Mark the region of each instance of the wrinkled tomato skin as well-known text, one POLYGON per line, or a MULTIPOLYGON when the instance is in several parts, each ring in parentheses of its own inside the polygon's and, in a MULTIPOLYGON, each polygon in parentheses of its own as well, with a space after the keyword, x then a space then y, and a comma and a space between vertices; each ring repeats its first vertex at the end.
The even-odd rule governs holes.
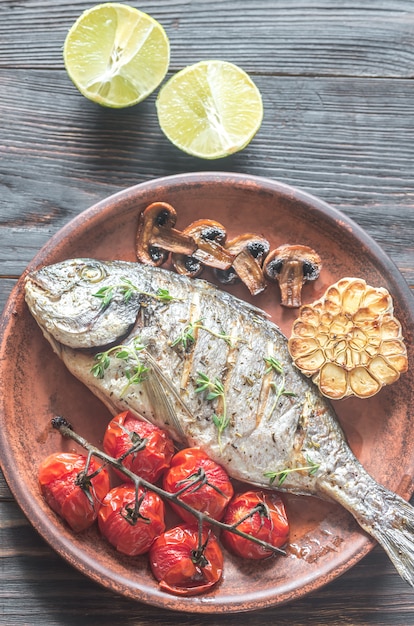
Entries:
MULTIPOLYGON (((75 453, 54 453, 49 456, 39 465, 38 478, 42 494, 49 506, 53 510, 69 524, 73 531, 80 532, 91 526, 96 519, 101 502, 110 489, 110 483, 108 471, 104 468, 95 476, 91 479, 90 498, 80 486, 75 484, 78 474, 84 471, 86 463, 86 456, 75 453)), ((101 467, 99 462, 92 458, 88 468, 88 476, 101 467)))
MULTIPOLYGON (((273 546, 280 548, 286 544, 289 534, 289 525, 283 501, 277 493, 258 490, 251 490, 234 496, 227 508, 223 522, 233 526, 259 504, 264 503, 268 512, 268 516, 256 512, 238 525, 238 529, 265 541, 273 546)), ((223 545, 236 555, 244 558, 260 560, 270 556, 275 553, 245 538, 239 536, 224 529, 221 535, 223 545)))
POLYGON ((208 591, 221 579, 223 570, 223 554, 220 546, 213 532, 207 529, 203 529, 202 538, 202 545, 209 539, 203 553, 206 560, 202 566, 193 562, 192 554, 198 547, 198 526, 182 524, 166 531, 155 540, 149 552, 149 557, 151 569, 160 586, 163 590, 176 595, 185 596, 192 596, 208 591))
POLYGON ((98 514, 98 525, 103 536, 120 552, 129 556, 137 556, 147 552, 155 538, 159 536, 165 529, 164 514, 164 503, 158 495, 150 491, 145 491, 140 487, 138 491, 138 500, 143 499, 139 507, 140 516, 133 524, 124 517, 128 515, 127 508, 133 510, 136 498, 136 488, 131 482, 113 488, 104 499, 98 514))
MULTIPOLYGON (((190 485, 190 489, 178 497, 181 500, 195 509, 217 520, 222 518, 224 511, 234 492, 232 484, 227 473, 222 467, 212 460, 200 448, 187 448, 178 452, 172 459, 170 468, 165 473, 163 479, 163 488, 170 493, 176 493, 186 485, 190 485), (195 483, 191 487, 191 478, 201 467, 209 483, 219 489, 221 494, 209 485, 205 484, 201 486, 195 483)), ((171 506, 182 519, 190 524, 195 522, 194 515, 172 502, 171 506)))
MULTIPOLYGON (((126 456, 122 462, 125 467, 148 482, 156 483, 165 469, 169 467, 174 451, 174 445, 172 440, 166 432, 151 424, 138 419, 128 410, 114 417, 108 425, 104 436, 103 445, 104 451, 114 458, 118 458, 133 447, 132 437, 134 432, 142 439, 146 439, 145 447, 126 456)), ((119 471, 115 470, 124 482, 129 478, 119 471)))

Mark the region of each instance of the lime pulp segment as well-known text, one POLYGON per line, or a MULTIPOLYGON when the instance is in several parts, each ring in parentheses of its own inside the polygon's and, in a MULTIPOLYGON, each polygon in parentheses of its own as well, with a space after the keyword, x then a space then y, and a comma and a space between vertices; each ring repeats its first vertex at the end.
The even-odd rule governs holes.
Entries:
POLYGON ((116 3, 106 3, 85 11, 72 26, 65 40, 64 51, 65 66, 71 79, 85 97, 106 106, 117 107, 131 106, 143 100, 160 84, 167 72, 169 63, 169 42, 163 27, 150 16, 132 7, 116 3))
POLYGON ((211 159, 226 156, 243 148, 249 143, 260 127, 263 116, 263 107, 260 92, 249 76, 238 67, 228 62, 220 61, 203 61, 177 72, 161 89, 156 102, 159 121, 161 128, 168 138, 179 148, 193 155, 211 159))

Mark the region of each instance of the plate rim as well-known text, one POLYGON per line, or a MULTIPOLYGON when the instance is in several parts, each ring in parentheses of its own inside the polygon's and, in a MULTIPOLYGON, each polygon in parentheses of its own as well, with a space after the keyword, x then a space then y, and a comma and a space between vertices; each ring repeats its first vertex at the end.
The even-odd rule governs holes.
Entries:
MULTIPOLYGON (((252 189, 256 187, 264 188, 271 193, 279 193, 293 200, 298 200, 311 207, 313 211, 335 222, 341 221, 343 226, 375 256, 380 258, 382 266, 385 270, 384 279, 398 285, 400 306, 407 306, 410 312, 414 312, 412 295, 407 283, 395 264, 375 240, 351 218, 325 201, 301 189, 270 178, 241 173, 204 171, 170 175, 145 181, 113 193, 80 212, 59 229, 39 250, 28 264, 11 292, 0 319, 0 354, 3 354, 5 332, 13 321, 14 302, 22 295, 23 282, 27 273, 44 264, 47 259, 69 235, 75 236, 85 226, 85 222, 100 221, 103 212, 111 206, 111 213, 115 210, 114 205, 141 192, 150 192, 162 185, 174 183, 178 186, 202 183, 228 183, 252 189)), ((31 524, 50 546, 68 562, 85 575, 111 591, 151 605, 176 611, 194 611, 200 613, 242 612, 261 609, 289 602, 293 598, 298 599, 326 585, 351 568, 373 549, 377 542, 362 534, 359 548, 348 561, 342 563, 316 579, 312 577, 300 590, 300 594, 287 591, 283 600, 276 601, 274 597, 261 599, 256 607, 245 608, 245 600, 221 605, 209 601, 208 597, 180 598, 163 594, 155 594, 144 589, 138 598, 132 590, 117 583, 100 570, 100 577, 87 565, 85 557, 78 559, 77 554, 83 552, 68 541, 58 541, 39 517, 36 506, 25 495, 23 481, 13 470, 13 457, 8 451, 4 431, 0 428, 0 453, 5 479, 17 503, 31 524), (102 577, 109 583, 103 584, 102 577)), ((408 498, 412 496, 414 489, 406 486, 403 497, 408 498)), ((0 401, 0 414, 4 416, 3 397, 0 401)), ((414 320, 411 329, 404 329, 412 335, 414 331, 414 320)))

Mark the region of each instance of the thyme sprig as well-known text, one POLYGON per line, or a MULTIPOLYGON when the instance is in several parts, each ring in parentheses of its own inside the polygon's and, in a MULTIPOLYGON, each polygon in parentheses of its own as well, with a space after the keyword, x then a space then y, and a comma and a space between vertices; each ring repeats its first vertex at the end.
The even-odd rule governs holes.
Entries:
POLYGON ((285 481, 289 474, 293 472, 303 471, 307 471, 309 476, 313 476, 318 470, 321 465, 313 461, 307 455, 306 460, 308 465, 304 466, 300 466, 291 468, 286 468, 282 470, 274 472, 267 472, 263 475, 269 479, 271 486, 277 478, 278 480, 278 486, 281 486, 285 481))
POLYGON ((131 346, 121 345, 114 346, 103 352, 97 353, 94 358, 95 362, 91 369, 91 373, 97 378, 101 379, 104 378, 105 372, 111 364, 111 357, 125 361, 126 366, 123 372, 127 380, 125 387, 121 391, 120 398, 124 395, 131 384, 140 384, 145 380, 148 369, 144 364, 140 355, 145 346, 141 343, 138 337, 133 340, 131 346))
MULTIPOLYGON (((203 525, 215 526, 223 530, 227 530, 253 542, 275 553, 286 555, 285 551, 260 539, 242 531, 236 527, 217 520, 195 509, 177 497, 177 493, 170 493, 142 478, 127 468, 117 459, 112 457, 90 443, 83 437, 75 432, 70 423, 64 417, 57 416, 51 420, 52 426, 63 436, 71 439, 87 450, 89 460, 93 456, 102 460, 105 464, 110 465, 118 470, 126 476, 137 488, 141 486, 154 492, 165 500, 176 503, 176 504, 192 514, 198 521, 200 544, 194 557, 199 559, 203 552, 201 541, 203 525)), ((252 510, 252 516, 257 510, 252 510)))
POLYGON ((294 392, 287 390, 285 386, 286 382, 286 378, 284 369, 280 361, 273 356, 268 357, 264 357, 265 362, 269 365, 265 372, 266 374, 273 371, 281 377, 279 384, 274 383, 276 382, 271 382, 270 385, 275 391, 275 395, 273 403, 271 409, 269 413, 269 419, 274 411, 279 401, 282 396, 295 397, 296 395, 294 392))
POLYGON ((121 278, 121 283, 114 285, 110 285, 102 287, 92 295, 102 300, 102 306, 105 308, 109 306, 113 299, 116 292, 119 292, 123 297, 125 303, 128 303, 134 293, 136 293, 165 302, 169 302, 175 299, 169 292, 167 289, 159 288, 154 294, 140 289, 128 279, 124 277, 121 278))
POLYGON ((271 356, 269 357, 264 357, 265 362, 267 363, 268 367, 265 372, 265 374, 269 373, 270 371, 274 371, 279 374, 284 374, 284 370, 282 365, 279 360, 274 357, 275 356, 271 356))
POLYGON ((208 327, 204 325, 202 318, 194 322, 188 322, 183 328, 181 332, 177 338, 171 343, 171 347, 175 346, 180 345, 186 350, 195 342, 195 333, 197 329, 201 329, 209 333, 213 336, 222 339, 229 345, 231 345, 231 340, 230 336, 223 331, 221 332, 217 332, 208 327))
POLYGON ((198 371, 195 390, 196 393, 205 393, 205 397, 207 401, 212 401, 218 398, 221 398, 222 408, 222 414, 218 415, 213 413, 212 418, 213 422, 217 429, 218 433, 218 438, 219 448, 222 449, 222 434, 228 426, 230 422, 230 419, 227 414, 227 404, 224 387, 221 381, 217 378, 212 380, 204 373, 198 371))

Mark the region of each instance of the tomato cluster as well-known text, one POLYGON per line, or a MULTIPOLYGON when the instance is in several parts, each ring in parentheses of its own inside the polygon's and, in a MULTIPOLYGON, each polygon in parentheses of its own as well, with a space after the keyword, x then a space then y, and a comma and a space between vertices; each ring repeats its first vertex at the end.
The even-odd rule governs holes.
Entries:
POLYGON ((47 503, 76 533, 85 530, 97 520, 100 533, 119 552, 132 557, 147 553, 151 569, 161 588, 177 595, 196 595, 209 589, 221 579, 223 568, 223 554, 221 546, 212 528, 215 520, 224 522, 229 527, 221 532, 222 544, 232 553, 243 558, 262 559, 273 555, 274 551, 231 531, 230 526, 277 548, 287 543, 289 527, 283 502, 278 494, 261 490, 251 490, 235 494, 232 482, 224 469, 198 448, 187 448, 174 453, 174 444, 166 432, 137 418, 128 410, 111 419, 103 438, 103 447, 106 454, 118 460, 127 471, 114 470, 123 483, 111 488, 108 468, 94 458, 77 453, 55 453, 46 458, 40 466, 38 475, 41 491, 47 503), (167 528, 165 499, 170 500, 170 507, 181 520, 177 525, 167 528), (144 486, 133 480, 135 475, 149 484, 144 486), (162 484, 162 489, 155 488, 157 482, 162 484), (164 499, 151 489, 151 485, 164 499))

